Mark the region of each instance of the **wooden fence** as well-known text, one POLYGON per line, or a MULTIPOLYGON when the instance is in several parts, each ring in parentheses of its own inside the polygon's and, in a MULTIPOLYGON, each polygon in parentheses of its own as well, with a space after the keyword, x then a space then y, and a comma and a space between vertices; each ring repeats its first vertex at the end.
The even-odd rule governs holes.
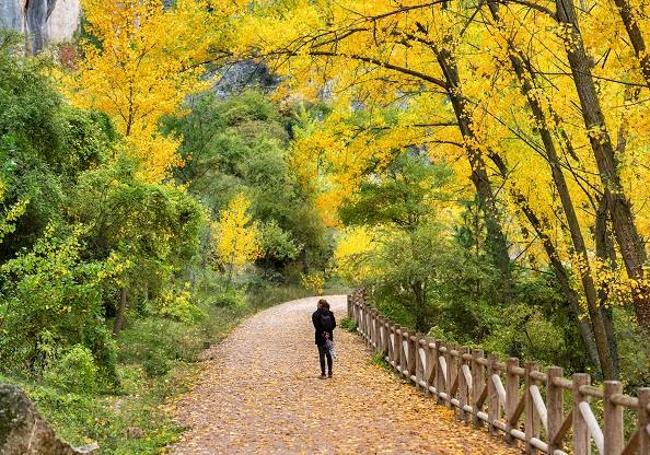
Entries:
POLYGON ((415 334, 412 330, 394 324, 368 305, 362 290, 348 296, 348 316, 357 323, 358 331, 370 347, 378 353, 401 375, 413 382, 416 387, 436 398, 441 403, 455 409, 459 418, 478 427, 485 427, 493 434, 502 435, 507 443, 522 441, 528 454, 545 453, 560 455, 568 453, 579 455, 590 454, 593 446, 602 455, 642 454, 650 455, 650 388, 638 389, 638 398, 624 394, 622 384, 617 381, 605 381, 602 387, 592 386, 590 375, 578 372, 569 379, 564 377, 562 367, 551 367, 544 371, 533 361, 522 366, 516 357, 501 363, 493 354, 485 356, 483 351, 454 345, 415 334), (634 432, 626 438, 624 428, 624 412, 633 413, 637 423, 634 432))

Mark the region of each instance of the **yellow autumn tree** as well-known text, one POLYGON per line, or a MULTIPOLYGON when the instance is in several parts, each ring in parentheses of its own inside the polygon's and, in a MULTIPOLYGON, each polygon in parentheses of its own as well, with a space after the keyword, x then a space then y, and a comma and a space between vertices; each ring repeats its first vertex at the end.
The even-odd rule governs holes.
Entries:
POLYGON ((337 241, 334 253, 334 260, 337 274, 344 279, 351 283, 359 284, 373 276, 373 269, 368 260, 369 256, 377 247, 376 240, 368 227, 364 226, 355 226, 342 231, 337 241))
POLYGON ((446 163, 453 169, 459 192, 477 199, 486 223, 488 254, 502 277, 499 300, 512 301, 512 257, 529 269, 548 268, 554 275, 594 364, 599 363, 605 377, 617 376, 611 312, 606 311, 614 305, 634 311, 638 324, 650 329, 650 282, 646 238, 650 235, 649 194, 650 168, 646 165, 650 141, 650 75, 647 52, 648 4, 638 0, 603 2, 500 0, 488 2, 431 2, 423 0, 357 2, 352 0, 298 0, 291 2, 259 2, 243 5, 230 17, 240 40, 235 52, 245 58, 262 58, 284 77, 286 89, 305 97, 326 99, 331 110, 328 117, 302 134, 293 150, 301 182, 324 182, 317 201, 336 223, 336 207, 357 189, 365 173, 374 173, 397 151, 417 147, 427 151, 433 160, 446 163))
POLYGON ((218 222, 213 225, 213 235, 215 239, 215 250, 217 257, 228 273, 228 283, 232 282, 232 275, 238 269, 258 258, 261 253, 260 233, 257 223, 253 221, 249 211, 251 204, 250 200, 243 194, 239 194, 232 199, 226 208, 221 213, 218 222))
POLYGON ((146 181, 159 181, 165 177, 171 167, 181 164, 176 152, 179 144, 177 139, 162 135, 158 130, 158 124, 162 116, 176 112, 182 102, 188 95, 205 89, 207 82, 201 79, 203 71, 200 63, 205 60, 207 50, 214 36, 212 25, 206 2, 199 0, 179 0, 167 9, 160 0, 128 0, 117 2, 109 2, 102 0, 83 0, 82 4, 89 37, 81 42, 82 57, 73 73, 64 77, 64 87, 75 104, 107 113, 125 139, 126 151, 141 162, 140 175, 146 181))

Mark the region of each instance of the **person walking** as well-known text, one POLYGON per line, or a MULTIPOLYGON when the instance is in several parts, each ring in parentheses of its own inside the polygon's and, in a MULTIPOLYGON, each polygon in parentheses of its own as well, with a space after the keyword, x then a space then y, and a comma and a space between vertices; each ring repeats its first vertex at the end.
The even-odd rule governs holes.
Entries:
POLYGON ((333 331, 336 326, 336 322, 334 314, 330 310, 329 304, 324 298, 318 301, 317 309, 312 315, 312 320, 315 331, 315 343, 318 348, 321 371, 321 380, 332 376, 332 356, 327 342, 333 342, 333 331))

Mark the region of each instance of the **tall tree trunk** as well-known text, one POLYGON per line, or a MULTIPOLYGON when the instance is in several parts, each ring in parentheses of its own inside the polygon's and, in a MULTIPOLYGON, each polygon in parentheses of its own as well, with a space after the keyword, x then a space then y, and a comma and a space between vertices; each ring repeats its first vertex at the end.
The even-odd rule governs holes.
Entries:
POLYGON ((591 325, 588 321, 581 317, 580 302, 579 296, 570 284, 570 278, 568 272, 562 262, 555 246, 548 234, 549 230, 547 224, 542 221, 536 214, 522 194, 513 189, 511 194, 518 207, 526 217, 541 241, 561 290, 567 301, 570 313, 573 315, 577 323, 584 346, 591 360, 596 367, 601 368, 599 351, 594 337, 591 325))
MULTIPOLYGON (((579 297, 571 285, 569 275, 561 260, 556 247, 548 234, 550 231, 548 223, 539 218, 528 202, 527 198, 514 187, 510 187, 510 193, 511 197, 529 222, 540 239, 546 253, 555 276, 569 306, 569 310, 576 320, 584 346, 593 364, 602 371, 601 357, 608 361, 607 353, 609 352, 606 348, 608 344, 604 335, 597 339, 594 335, 593 325, 581 317, 581 313, 579 297)), ((507 175, 507 167, 501 158, 496 153, 491 153, 490 156, 505 179, 507 175)))
MULTIPOLYGON (((590 132, 589 139, 599 173, 611 218, 615 237, 629 277, 641 281, 644 275, 643 266, 647 258, 645 248, 638 233, 630 203, 626 196, 618 174, 617 163, 611 139, 603 115, 591 72, 592 63, 585 50, 572 0, 556 0, 558 21, 563 24, 567 24, 570 31, 570 43, 566 47, 567 54, 574 82, 580 101, 583 119, 587 130, 590 132)), ((644 288, 641 293, 633 293, 636 317, 639 324, 650 330, 650 291, 644 288)))
POLYGON ((641 73, 644 78, 647 85, 650 89, 650 54, 647 49, 645 41, 641 31, 638 25, 638 19, 634 17, 634 13, 629 0, 613 0, 618 10, 637 58, 639 61, 641 73))
MULTIPOLYGON (((508 51, 511 65, 521 85, 521 90, 524 95, 536 121, 536 131, 540 137, 544 146, 553 181, 558 193, 568 226, 573 248, 581 261, 580 272, 580 277, 595 338, 599 361, 603 375, 607 379, 613 379, 617 377, 614 359, 617 355, 610 351, 610 342, 599 306, 598 294, 593 279, 588 253, 575 208, 572 199, 561 165, 552 134, 548 128, 546 115, 535 92, 535 75, 532 71, 527 74, 526 69, 531 67, 526 56, 508 39, 508 51)), ((499 28, 504 32, 496 1, 487 3, 491 13, 499 28)), ((554 261, 549 255, 553 266, 554 261)))
POLYGON ((426 292, 422 282, 416 281, 411 283, 411 287, 414 294, 415 302, 415 319, 416 317, 415 326, 416 330, 421 333, 427 333, 430 327, 427 326, 427 311, 426 304, 427 306, 426 292))
POLYGON ((120 301, 117 307, 116 315, 113 326, 113 330, 112 332, 114 337, 117 337, 122 329, 124 324, 126 315, 126 311, 128 307, 128 292, 126 287, 122 287, 120 293, 120 301))
MULTIPOLYGON (((594 237, 596 248, 596 255, 602 262, 609 263, 611 270, 616 270, 617 266, 616 261, 616 254, 612 245, 609 230, 607 226, 608 212, 605 198, 600 198, 599 205, 596 216, 596 222, 594 226, 594 237)), ((599 306, 607 333, 611 352, 618 354, 618 349, 612 311, 607 305, 607 301, 609 296, 607 289, 601 289, 599 295, 600 302, 599 306)), ((618 355, 613 357, 614 363, 614 368, 619 372, 619 363, 618 355)))
POLYGON ((433 49, 436 55, 448 86, 447 92, 456 116, 460 131, 465 141, 465 147, 471 170, 471 179, 477 192, 480 207, 485 217, 487 236, 487 247, 495 265, 499 271, 502 279, 503 302, 509 302, 512 297, 512 275, 508 244, 500 223, 496 198, 491 185, 485 161, 480 149, 474 145, 478 140, 470 122, 470 113, 468 109, 466 100, 461 91, 459 76, 456 63, 452 54, 447 49, 433 49))

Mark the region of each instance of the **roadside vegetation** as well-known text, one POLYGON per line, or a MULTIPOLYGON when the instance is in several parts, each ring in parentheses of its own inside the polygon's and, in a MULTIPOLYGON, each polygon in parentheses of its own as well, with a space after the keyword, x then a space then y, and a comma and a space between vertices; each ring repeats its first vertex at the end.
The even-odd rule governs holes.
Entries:
POLYGON ((159 132, 177 141, 179 159, 160 180, 141 172, 146 163, 129 152, 132 146, 107 113, 70 104, 59 92, 51 76, 54 65, 47 57, 21 57, 19 38, 4 34, 0 38, 0 244, 0 381, 20 384, 63 438, 77 445, 98 443, 103 454, 155 453, 182 433, 171 419, 174 402, 193 382, 203 350, 223 339, 239 321, 272 305, 316 293, 311 276, 322 276, 332 249, 330 232, 319 220, 311 196, 298 186, 288 163, 291 126, 296 120, 291 110, 284 113, 260 91, 253 89, 220 100, 207 91, 196 95, 188 112, 166 115, 159 132))

